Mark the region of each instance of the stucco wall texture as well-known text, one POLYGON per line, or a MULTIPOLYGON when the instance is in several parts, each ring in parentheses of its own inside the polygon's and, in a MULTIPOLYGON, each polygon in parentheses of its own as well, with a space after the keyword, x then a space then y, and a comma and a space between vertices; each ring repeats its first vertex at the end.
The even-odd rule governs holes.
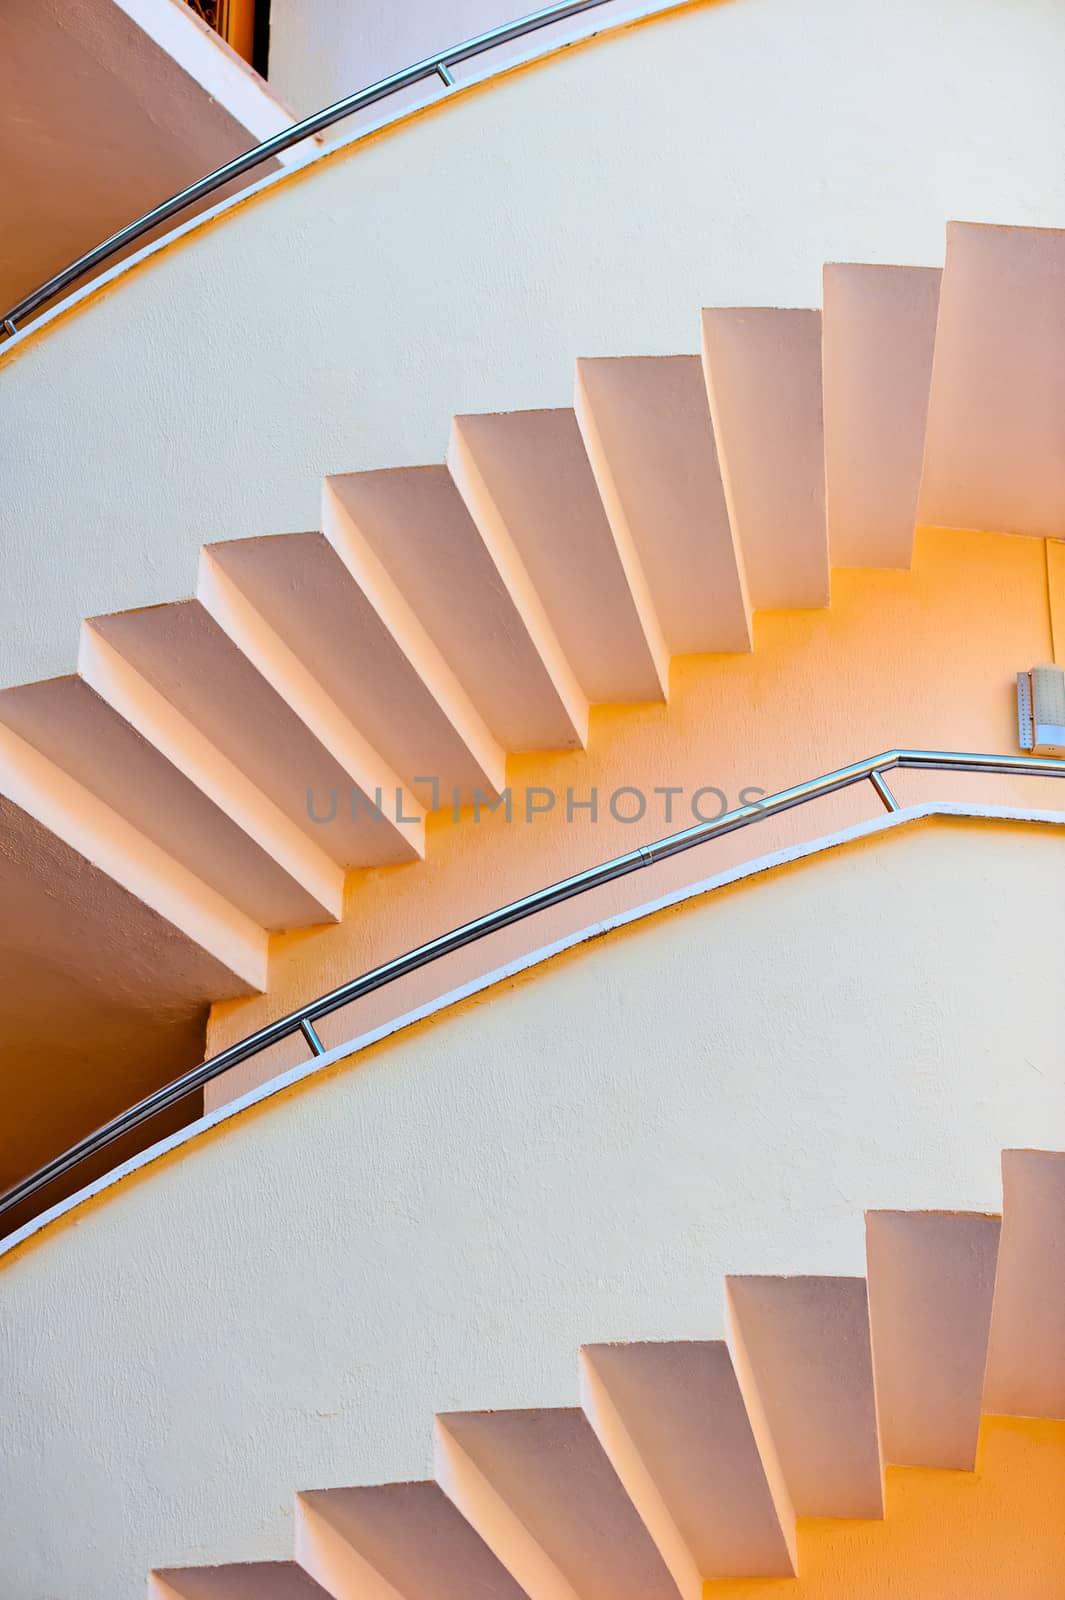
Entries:
POLYGON ((401 4, 379 5, 373 0, 274 0, 271 6, 269 79, 273 88, 302 115, 307 115, 336 100, 451 45, 525 15, 537 8, 523 0, 405 0, 401 4))
POLYGON ((1060 961, 1055 919, 1065 891, 1063 836, 1050 825, 940 820, 907 825, 690 903, 560 957, 241 1114, 10 1254, 0 1269, 0 1391, 6 1398, 0 1517, 6 1600, 134 1600, 149 1566, 287 1555, 294 1489, 418 1477, 428 1473, 433 1410, 577 1403, 576 1347, 586 1340, 720 1336, 724 1272, 863 1272, 863 1208, 998 1208, 1000 1148, 1065 1144, 1065 1099, 1060 1080, 1060 961))
POLYGON ((698 349, 700 304, 817 304, 825 259, 940 264, 947 217, 1057 225, 1065 218, 1065 13, 1055 0, 902 0, 888 8, 866 0, 742 0, 694 8, 565 52, 292 177, 168 250, 1 360, 6 424, 0 439, 5 494, 0 532, 7 563, 0 631, 0 685, 72 669, 81 617, 188 594, 201 541, 315 528, 321 474, 442 459, 452 414, 570 404, 576 356, 690 352, 698 349))
MULTIPOLYGON (((268 993, 213 1007, 207 1046, 213 1053, 362 972, 505 902, 691 823, 693 795, 712 785, 735 807, 748 787, 769 793, 897 745, 1010 753, 1017 749, 1015 671, 1053 657, 1055 637, 1065 646, 1065 590, 1059 580, 1048 584, 1047 555, 1065 546, 1024 537, 943 530, 920 530, 911 571, 836 571, 830 609, 757 614, 752 653, 679 658, 673 662, 670 704, 594 710, 587 751, 514 757, 507 763, 513 814, 442 810, 430 819, 427 859, 414 866, 355 871, 347 881, 343 922, 272 938, 268 993), (609 808, 610 797, 626 786, 646 798, 646 814, 636 822, 620 822, 609 808), (524 792, 544 785, 557 798, 551 810, 525 821, 524 792), (662 786, 678 788, 669 819, 662 786), (593 788, 600 799, 595 820, 586 806, 593 788)), ((321 1034, 331 1047, 587 923, 781 846, 878 813, 880 804, 867 785, 738 833, 554 910, 434 965, 322 1021, 321 1034)), ((891 777, 903 804, 933 798, 1055 808, 1065 799, 1057 781, 900 773, 891 777)), ((297 1039, 254 1058, 207 1087, 207 1104, 219 1105, 304 1057, 306 1047, 297 1039)), ((706 794, 699 810, 712 818, 725 803, 706 794)), ((615 808, 620 816, 635 813, 629 795, 615 808)))

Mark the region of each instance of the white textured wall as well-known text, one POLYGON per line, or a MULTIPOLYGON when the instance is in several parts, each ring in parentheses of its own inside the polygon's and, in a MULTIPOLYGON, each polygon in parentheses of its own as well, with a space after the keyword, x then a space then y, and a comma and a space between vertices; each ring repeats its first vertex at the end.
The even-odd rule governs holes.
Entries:
POLYGON ((148 1565, 286 1556, 294 1489, 425 1475, 433 1409, 576 1403, 576 1349, 582 1340, 718 1336, 722 1330, 721 1275, 729 1271, 863 1272, 863 1207, 998 1207, 1000 1146, 1065 1146, 1061 1045, 1060 907, 1065 901, 1065 841, 1060 828, 942 821, 905 827, 690 905, 586 947, 379 1047, 365 1061, 242 1115, 0 1265, 0 1392, 4 1399, 0 1527, 5 1600, 139 1600, 148 1565))
POLYGON ((71 669, 80 617, 189 593, 200 541, 316 527, 321 473, 441 459, 452 412, 569 403, 574 356, 697 350, 701 302, 816 302, 824 258, 938 263, 948 216, 1037 224, 1065 223, 1065 9, 1055 0, 740 0, 688 12, 574 51, 295 178, 119 284, 85 310, 0 360, 3 588, 0 616, 0 684, 71 669))
POLYGON ((271 0, 269 77, 272 88, 303 116, 446 47, 539 9, 534 0, 386 0, 271 0))

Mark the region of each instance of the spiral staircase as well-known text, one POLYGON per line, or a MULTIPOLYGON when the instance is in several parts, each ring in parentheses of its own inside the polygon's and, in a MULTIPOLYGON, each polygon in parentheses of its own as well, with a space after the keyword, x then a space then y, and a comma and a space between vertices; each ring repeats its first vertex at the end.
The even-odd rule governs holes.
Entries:
POLYGON ((345 871, 423 856, 427 808, 502 790, 508 753, 578 748, 587 738, 589 706, 663 700, 673 654, 749 651, 754 610, 827 606, 832 566, 906 567, 916 522, 1052 535, 1065 532, 1065 471, 1053 423, 1065 379, 1046 357, 1044 332, 1058 305, 1065 235, 1022 229, 952 225, 944 274, 921 268, 834 264, 825 269, 824 311, 766 308, 705 310, 702 355, 580 360, 573 409, 456 418, 447 464, 336 476, 324 484, 321 530, 211 545, 203 549, 196 596, 85 622, 77 674, 0 693, 5 798, 157 913, 229 974, 218 995, 264 987, 269 933, 340 918, 345 871))
MULTIPOLYGON (((702 354, 578 360, 573 408, 456 417, 446 463, 333 476, 323 484, 321 529, 210 545, 202 549, 196 595, 85 622, 77 673, 0 692, 0 796, 22 860, 39 863, 44 902, 60 907, 74 862, 93 879, 76 923, 68 907, 57 921, 95 961, 85 987, 104 988, 117 928, 131 927, 138 967, 130 983, 160 1015, 267 990, 270 936, 341 920, 347 872, 423 859, 429 812, 500 795, 511 754, 579 749, 587 743, 590 707, 666 700, 672 656, 750 651, 755 611, 828 606, 832 567, 907 568, 916 525, 1008 531, 1052 538, 1065 533, 1065 466, 1055 424, 1065 400, 1065 367, 1048 335, 1065 312, 1065 232, 951 223, 944 269, 856 264, 826 266, 822 309, 716 308, 702 312, 702 354)), ((67 1143, 103 1118, 92 1106, 60 1131, 67 1143)), ((59 963, 52 924, 37 934, 46 962, 59 963)), ((154 1086, 140 1075, 130 1098, 154 1086)), ((137 1060, 135 1041, 115 1055, 137 1060)))

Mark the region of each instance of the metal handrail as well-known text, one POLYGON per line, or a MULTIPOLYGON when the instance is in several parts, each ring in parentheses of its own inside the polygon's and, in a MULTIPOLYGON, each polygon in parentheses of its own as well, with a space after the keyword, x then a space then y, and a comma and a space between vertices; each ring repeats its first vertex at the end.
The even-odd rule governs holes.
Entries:
POLYGON ((306 139, 400 91, 436 76, 448 88, 456 86, 450 69, 484 53, 609 2, 605 0, 562 0, 556 3, 443 50, 347 96, 270 137, 201 178, 94 247, 22 299, 0 319, 0 341, 20 331, 18 324, 87 274, 180 213, 236 179, 306 139))
POLYGON ((368 971, 248 1036, 144 1099, 40 1168, 0 1196, 0 1227, 11 1210, 106 1147, 254 1055, 300 1033, 316 1058, 327 1053, 314 1025, 322 1018, 441 958, 549 908, 759 821, 868 780, 888 812, 901 809, 883 774, 897 768, 1065 778, 1065 761, 1035 757, 896 749, 841 768, 731 811, 713 821, 699 823, 568 877, 466 923, 368 971))

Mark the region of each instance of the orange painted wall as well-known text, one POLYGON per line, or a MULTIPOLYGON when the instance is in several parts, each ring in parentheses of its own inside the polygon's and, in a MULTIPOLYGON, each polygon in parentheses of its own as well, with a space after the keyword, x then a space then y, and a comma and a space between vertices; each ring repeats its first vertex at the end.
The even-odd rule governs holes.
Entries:
POLYGON ((998 1417, 984 1417, 975 1474, 889 1466, 886 1476, 886 1516, 884 1522, 799 1522, 799 1579, 715 1582, 704 1585, 705 1600, 871 1600, 1058 1600, 1065 1591, 1065 1422, 998 1417))
MULTIPOLYGON (((1047 544, 1042 540, 985 533, 921 530, 911 571, 836 570, 829 610, 758 613, 752 654, 675 658, 669 705, 594 710, 587 752, 511 758, 507 777, 516 796, 528 785, 550 786, 564 797, 551 814, 524 821, 441 811, 430 817, 426 862, 354 873, 348 881, 343 924, 274 938, 268 996, 215 1006, 208 1041, 213 1051, 373 965, 508 899, 672 831, 655 786, 718 787, 734 806, 745 785, 771 791, 894 745, 1013 752, 1016 747, 1015 673, 1053 653, 1047 544), (606 798, 623 784, 644 790, 652 800, 640 824, 618 824, 606 810, 606 798), (598 822, 582 810, 565 819, 565 790, 585 799, 593 785, 601 792, 598 822)), ((559 935, 797 838, 808 838, 880 810, 867 785, 644 872, 473 948, 325 1021, 319 1031, 331 1046, 559 935)), ((984 798, 994 803, 1060 806, 1063 798, 1054 783, 900 774, 896 785, 900 800, 984 798)), ((305 1055, 294 1042, 237 1069, 209 1090, 211 1104, 221 1103, 305 1055)), ((686 801, 674 815, 673 829, 692 820, 686 801)))

